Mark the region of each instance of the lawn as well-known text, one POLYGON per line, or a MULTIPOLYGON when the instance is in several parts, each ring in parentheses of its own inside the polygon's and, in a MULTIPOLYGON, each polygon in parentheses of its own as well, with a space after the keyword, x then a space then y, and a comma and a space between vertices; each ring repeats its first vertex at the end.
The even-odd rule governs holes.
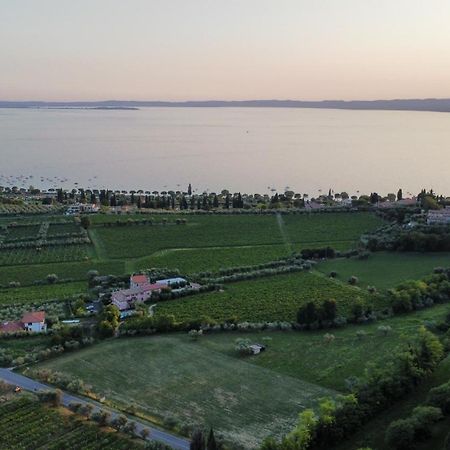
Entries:
POLYGON ((5 289, 0 289, 0 306, 13 304, 16 305, 21 303, 25 304, 32 303, 36 304, 40 302, 44 303, 49 300, 57 299, 61 300, 78 294, 87 292, 87 282, 72 282, 70 283, 63 283, 51 285, 34 286, 5 289))
POLYGON ((354 258, 347 259, 343 258, 325 261, 317 266, 317 269, 328 275, 332 271, 336 271, 340 280, 346 282, 349 277, 355 275, 359 280, 359 286, 365 288, 371 285, 376 287, 380 290, 384 290, 395 286, 403 281, 413 279, 419 279, 431 273, 434 268, 439 266, 450 267, 450 253, 413 253, 405 252, 401 253, 389 252, 372 253, 368 260, 361 260, 354 258))
POLYGON ((290 430, 295 423, 299 412, 305 408, 314 406, 318 398, 329 395, 335 395, 334 391, 249 363, 245 360, 226 355, 189 340, 185 334, 144 338, 132 338, 106 341, 93 347, 43 363, 39 366, 75 375, 92 385, 94 390, 104 394, 107 399, 121 405, 134 403, 139 411, 156 417, 170 416, 182 423, 201 424, 212 427, 226 437, 249 448, 256 448, 264 436, 271 433, 280 436, 290 430))
POLYGON ((368 293, 360 289, 343 284, 314 273, 301 272, 291 274, 279 275, 248 281, 227 284, 223 292, 212 292, 159 303, 157 309, 157 314, 165 313, 172 314, 180 321, 189 320, 204 316, 221 322, 234 316, 241 321, 295 321, 297 312, 300 306, 311 300, 318 302, 327 299, 336 299, 338 306, 338 314, 344 315, 349 312, 356 298, 369 299, 368 293))

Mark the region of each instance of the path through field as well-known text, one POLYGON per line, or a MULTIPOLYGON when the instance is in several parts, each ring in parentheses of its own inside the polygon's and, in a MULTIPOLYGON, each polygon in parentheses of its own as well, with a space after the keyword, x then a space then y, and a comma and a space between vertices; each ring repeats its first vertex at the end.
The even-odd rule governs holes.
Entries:
POLYGON ((293 249, 292 248, 292 244, 287 231, 285 225, 282 215, 279 213, 276 214, 277 224, 284 243, 288 252, 288 253, 292 253, 293 249))

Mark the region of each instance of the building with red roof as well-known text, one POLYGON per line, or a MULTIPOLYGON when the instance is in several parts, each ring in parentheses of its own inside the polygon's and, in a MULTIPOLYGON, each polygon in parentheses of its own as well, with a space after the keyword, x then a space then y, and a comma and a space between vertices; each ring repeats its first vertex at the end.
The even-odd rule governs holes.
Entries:
POLYGON ((39 332, 45 332, 47 328, 45 321, 45 311, 35 311, 33 312, 28 312, 24 314, 20 321, 12 321, 0 323, 0 333, 12 333, 20 331, 39 332))

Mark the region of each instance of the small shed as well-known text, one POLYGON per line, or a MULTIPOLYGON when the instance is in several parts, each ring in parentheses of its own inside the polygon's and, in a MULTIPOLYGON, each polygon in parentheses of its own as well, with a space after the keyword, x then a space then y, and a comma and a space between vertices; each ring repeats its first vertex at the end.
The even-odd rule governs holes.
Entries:
POLYGON ((256 355, 260 353, 266 349, 266 347, 265 346, 261 344, 256 343, 251 345, 249 347, 253 355, 256 355))

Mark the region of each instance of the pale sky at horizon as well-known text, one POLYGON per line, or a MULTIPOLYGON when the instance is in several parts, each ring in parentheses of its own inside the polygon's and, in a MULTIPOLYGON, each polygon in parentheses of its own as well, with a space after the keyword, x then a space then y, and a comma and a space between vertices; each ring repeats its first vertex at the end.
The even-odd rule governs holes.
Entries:
POLYGON ((450 0, 100 0, 0 0, 0 100, 83 100, 128 99, 132 100, 281 99, 317 100, 328 99, 450 98, 450 0))

